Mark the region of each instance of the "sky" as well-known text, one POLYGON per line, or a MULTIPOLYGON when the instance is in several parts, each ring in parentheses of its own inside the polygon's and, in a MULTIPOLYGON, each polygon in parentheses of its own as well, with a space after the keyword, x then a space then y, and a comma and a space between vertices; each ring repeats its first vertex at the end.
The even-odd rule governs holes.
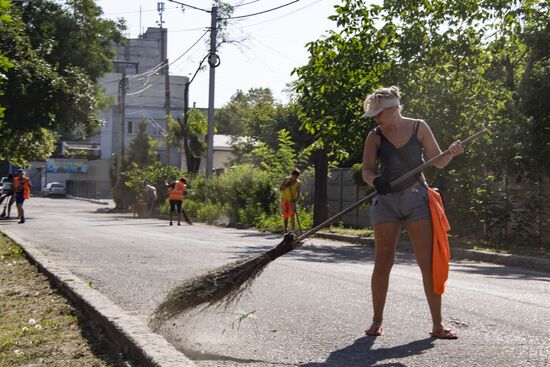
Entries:
MULTIPOLYGON (((270 88, 278 101, 284 103, 288 102, 288 94, 285 90, 287 84, 295 78, 291 75, 292 69, 307 64, 308 54, 305 44, 325 36, 328 30, 336 30, 335 22, 329 20, 328 16, 335 14, 333 5, 340 4, 341 0, 299 0, 289 5, 263 14, 231 20, 227 31, 231 39, 237 42, 222 45, 218 52, 221 62, 215 73, 215 92, 214 105, 218 108, 227 104, 238 89, 246 92, 251 88, 270 88)), ((149 27, 157 27, 160 18, 157 9, 157 2, 164 2, 165 10, 163 14, 164 27, 168 28, 168 58, 171 63, 183 54, 185 55, 170 66, 170 74, 192 77, 209 48, 209 32, 199 41, 210 26, 211 18, 210 13, 186 7, 183 12, 181 5, 165 0, 95 0, 102 8, 106 19, 124 18, 128 27, 126 37, 135 38, 149 27)), ((269 10, 292 2, 294 0, 226 0, 235 7, 233 17, 243 16, 269 10)), ((208 107, 209 70, 206 68, 199 72, 190 87, 190 102, 192 106, 195 101, 197 107, 208 107)), ((210 11, 212 4, 210 0, 181 0, 179 2, 210 11)))

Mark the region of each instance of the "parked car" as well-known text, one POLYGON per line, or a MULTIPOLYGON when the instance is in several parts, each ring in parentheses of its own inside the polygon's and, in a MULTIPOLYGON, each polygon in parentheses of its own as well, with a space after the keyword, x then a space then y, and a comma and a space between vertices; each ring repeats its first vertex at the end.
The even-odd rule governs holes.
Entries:
POLYGON ((6 194, 10 191, 12 184, 13 183, 8 180, 8 177, 2 177, 1 181, 0 182, 0 193, 2 194, 6 194))
POLYGON ((65 196, 66 194, 65 186, 63 183, 57 182, 49 182, 42 190, 42 194, 44 197, 55 196, 65 196))

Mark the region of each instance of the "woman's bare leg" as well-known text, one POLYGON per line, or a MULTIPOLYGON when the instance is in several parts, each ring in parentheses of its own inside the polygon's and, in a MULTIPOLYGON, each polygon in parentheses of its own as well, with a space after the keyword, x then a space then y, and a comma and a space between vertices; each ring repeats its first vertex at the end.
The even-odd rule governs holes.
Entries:
POLYGON ((405 227, 411 239, 417 262, 420 268, 422 275, 424 289, 427 299, 433 323, 433 331, 439 330, 443 327, 442 323, 441 306, 441 296, 434 293, 432 273, 432 240, 432 225, 430 219, 414 221, 407 223, 405 227))
POLYGON ((400 223, 394 222, 374 225, 375 241, 375 264, 372 275, 371 282, 371 287, 373 307, 373 323, 381 324, 383 319, 383 314, 388 288, 390 272, 394 262, 395 250, 400 230, 400 223))

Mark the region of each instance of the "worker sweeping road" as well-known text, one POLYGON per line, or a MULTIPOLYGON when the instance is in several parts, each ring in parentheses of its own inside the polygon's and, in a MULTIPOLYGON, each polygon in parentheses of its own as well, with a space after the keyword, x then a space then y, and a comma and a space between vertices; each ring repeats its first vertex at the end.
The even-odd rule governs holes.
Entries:
POLYGON ((297 202, 300 197, 301 189, 301 181, 299 180, 300 172, 298 169, 294 169, 289 176, 284 178, 279 188, 281 192, 281 206, 284 225, 284 232, 287 233, 288 231, 289 218, 290 220, 290 225, 293 232, 295 231, 295 218, 297 214, 296 205, 297 202))
MULTIPOLYGON (((364 181, 375 188, 378 194, 369 208, 375 237, 375 263, 371 280, 372 301, 374 310, 372 323, 365 333, 370 336, 383 336, 382 320, 389 282, 390 272, 394 261, 396 244, 403 224, 409 235, 422 275, 424 288, 432 318, 433 326, 430 334, 434 337, 442 339, 456 339, 457 335, 443 325, 441 311, 441 292, 434 292, 433 251, 433 237, 432 218, 428 201, 428 188, 422 171, 397 185, 390 185, 392 181, 423 163, 423 154, 429 159, 440 155, 441 151, 428 124, 422 120, 405 117, 401 114, 400 91, 398 87, 393 86, 375 91, 366 98, 364 105, 365 112, 363 116, 371 118, 377 123, 377 127, 368 134, 364 147, 362 176, 364 181), (378 159, 381 163, 379 173, 376 169, 378 159)), ((450 145, 448 154, 433 163, 438 168, 443 168, 455 157, 465 151, 458 140, 450 145)))
POLYGON ((20 219, 19 224, 25 223, 25 215, 23 205, 24 201, 30 198, 31 185, 30 180, 25 174, 24 170, 19 168, 16 172, 17 175, 14 179, 14 189, 15 201, 17 206, 18 216, 20 219))
POLYGON ((165 182, 166 187, 169 189, 169 196, 168 196, 170 207, 169 221, 169 225, 172 226, 173 224, 173 214, 177 209, 178 215, 178 220, 177 225, 180 226, 181 224, 182 215, 188 224, 192 224, 192 223, 186 213, 184 212, 182 204, 183 203, 184 195, 187 189, 187 180, 185 177, 181 177, 179 181, 175 181, 171 183, 165 182))

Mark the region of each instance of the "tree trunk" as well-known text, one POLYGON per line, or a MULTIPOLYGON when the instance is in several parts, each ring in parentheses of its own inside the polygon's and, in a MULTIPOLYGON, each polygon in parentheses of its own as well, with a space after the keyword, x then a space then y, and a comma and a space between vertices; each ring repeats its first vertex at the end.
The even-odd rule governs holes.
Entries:
POLYGON ((327 192, 328 180, 328 160, 326 152, 322 150, 314 152, 315 179, 314 198, 314 214, 313 216, 314 226, 324 222, 328 217, 328 196, 327 192))

